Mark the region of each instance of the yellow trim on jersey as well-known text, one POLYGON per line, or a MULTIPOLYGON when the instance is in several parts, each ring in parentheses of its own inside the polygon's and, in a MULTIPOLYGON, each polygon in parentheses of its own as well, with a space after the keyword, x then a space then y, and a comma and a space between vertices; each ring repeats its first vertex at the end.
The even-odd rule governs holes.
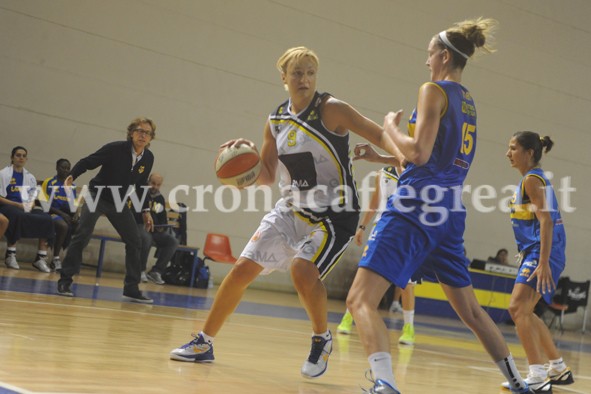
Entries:
MULTIPOLYGON (((304 222, 311 226, 319 225, 319 229, 323 230, 324 235, 323 240, 316 253, 312 258, 314 263, 318 257, 324 250, 328 237, 329 233, 323 221, 319 221, 318 223, 313 223, 310 218, 304 215, 296 210, 293 210, 294 214, 304 222)), ((326 274, 323 276, 326 276, 327 272, 326 274)))
POLYGON ((546 184, 547 186, 545 179, 541 176, 537 174, 533 174, 527 174, 523 179, 521 183, 521 192, 522 200, 524 195, 525 197, 525 180, 526 178, 531 176, 536 177, 541 180, 545 188, 546 184))
POLYGON ((386 171, 382 171, 382 174, 389 179, 393 180, 397 182, 398 182, 399 178, 390 173, 386 171))
POLYGON ((322 275, 320 277, 321 280, 324 280, 328 275, 337 265, 341 259, 343 257, 344 253, 341 253, 336 261, 330 267, 328 271, 327 271, 322 275))
POLYGON ((525 220, 535 220, 535 213, 531 210, 531 206, 530 202, 525 204, 519 204, 511 206, 512 210, 510 214, 510 219, 525 220))
POLYGON ((448 108, 448 97, 445 91, 442 87, 437 84, 433 82, 427 82, 422 86, 429 84, 431 84, 435 86, 441 91, 443 95, 445 100, 445 104, 442 110, 441 109, 440 118, 441 118, 444 116, 448 108))
MULTIPOLYGON (((340 185, 345 185, 344 180, 343 167, 331 149, 328 148, 328 144, 326 143, 315 134, 301 125, 292 118, 285 119, 270 119, 271 123, 279 125, 281 123, 288 122, 293 124, 297 128, 318 142, 318 144, 324 148, 328 152, 330 157, 333 159, 333 163, 337 169, 340 179, 340 185)), ((345 190, 341 187, 340 194, 341 203, 345 204, 345 190)))
POLYGON ((46 178, 43 182, 41 187, 42 189, 42 195, 45 199, 42 201, 49 201, 49 196, 46 191, 48 183, 51 178, 46 178))

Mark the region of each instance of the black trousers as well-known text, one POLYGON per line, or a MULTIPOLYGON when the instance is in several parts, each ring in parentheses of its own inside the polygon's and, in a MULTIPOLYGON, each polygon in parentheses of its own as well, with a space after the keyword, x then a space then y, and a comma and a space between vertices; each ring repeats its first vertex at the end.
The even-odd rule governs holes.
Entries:
POLYGON ((21 209, 10 205, 0 205, 0 212, 9 219, 9 226, 5 234, 8 244, 14 244, 21 238, 41 238, 47 240, 50 244, 55 236, 54 228, 54 224, 50 215, 40 210, 34 210, 30 212, 25 212, 21 209))
POLYGON ((138 293, 141 274, 140 251, 141 240, 133 214, 126 204, 121 212, 117 211, 114 203, 100 199, 97 204, 96 208, 93 212, 89 210, 88 203, 83 206, 80 217, 79 225, 76 231, 73 235, 62 265, 61 276, 59 282, 70 284, 73 282, 73 275, 78 274, 82 263, 82 259, 83 249, 89 244, 96 222, 104 214, 113 226, 125 244, 125 263, 126 273, 124 281, 124 293, 138 293))

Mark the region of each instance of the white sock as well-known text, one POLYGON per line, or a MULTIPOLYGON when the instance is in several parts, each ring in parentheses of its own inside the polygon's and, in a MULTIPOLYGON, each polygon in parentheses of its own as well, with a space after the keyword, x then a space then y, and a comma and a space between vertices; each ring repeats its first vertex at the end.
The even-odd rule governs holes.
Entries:
POLYGON ((526 385, 518 371, 515 365, 515 363, 511 354, 510 353, 507 357, 496 362, 495 362, 498 367, 509 383, 512 389, 523 389, 526 385))
POLYGON ((414 310, 403 310, 403 315, 404 323, 407 324, 413 325, 414 323, 414 310))
POLYGON ((200 334, 208 344, 212 345, 214 340, 214 337, 210 336, 206 334, 202 331, 201 330, 200 334))
POLYGON ((53 261, 57 261, 55 260, 59 261, 60 259, 59 254, 58 256, 54 256, 53 259, 53 261))
POLYGON ((12 253, 16 254, 16 247, 8 247, 7 249, 7 253, 12 254, 12 253))
POLYGON ((547 376, 547 371, 543 364, 531 364, 533 365, 529 365, 529 375, 527 376, 531 376, 539 378, 543 381, 547 376))
POLYGON ((369 356, 368 359, 370 366, 371 370, 376 381, 379 379, 386 382, 392 386, 393 388, 397 390, 397 386, 396 386, 392 368, 392 358, 390 353, 386 352, 376 352, 369 356))
POLYGON ((313 332, 312 336, 320 336, 327 340, 331 340, 332 338, 332 334, 331 336, 330 330, 327 330, 326 332, 318 334, 314 333, 313 332))
POLYGON ((47 256, 47 251, 38 250, 37 255, 42 256, 47 256))
POLYGON ((561 358, 554 360, 550 360, 550 367, 555 370, 559 372, 560 372, 564 371, 567 367, 565 363, 562 358, 561 358))
POLYGON ((393 301, 390 307, 390 309, 399 308, 401 307, 400 302, 398 301, 393 301))

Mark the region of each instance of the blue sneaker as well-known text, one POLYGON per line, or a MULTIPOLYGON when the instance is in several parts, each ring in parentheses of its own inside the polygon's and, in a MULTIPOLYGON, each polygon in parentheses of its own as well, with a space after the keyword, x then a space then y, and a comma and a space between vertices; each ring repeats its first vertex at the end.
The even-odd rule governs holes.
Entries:
MULTIPOLYGON (((536 391, 529 387, 526 382, 526 387, 520 390, 512 390, 511 388, 511 393, 526 394, 535 394, 536 392, 536 391)), ((552 391, 548 392, 551 393, 552 393, 552 391)), ((551 390, 551 387, 550 388, 551 390)))
POLYGON ((379 379, 375 381, 374 387, 370 389, 368 393, 371 394, 400 394, 400 392, 395 389, 389 384, 386 382, 379 379))
POLYGON ((192 334, 194 339, 178 348, 172 350, 169 357, 173 360, 189 362, 210 363, 214 361, 213 345, 206 342, 201 334, 198 335, 192 334))
POLYGON ((385 381, 380 379, 374 380, 373 374, 371 370, 372 369, 368 369, 365 374, 366 379, 375 385, 368 390, 362 389, 364 393, 373 394, 402 394, 391 385, 385 381))

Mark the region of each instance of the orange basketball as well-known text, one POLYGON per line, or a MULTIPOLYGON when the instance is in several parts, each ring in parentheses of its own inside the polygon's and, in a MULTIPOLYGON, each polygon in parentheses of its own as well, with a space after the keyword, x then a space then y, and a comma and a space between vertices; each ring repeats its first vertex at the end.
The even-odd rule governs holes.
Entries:
POLYGON ((219 152, 215 162, 215 167, 216 175, 222 184, 234 186, 240 188, 246 187, 255 183, 260 173, 261 167, 260 157, 257 151, 248 145, 243 144, 238 147, 227 147, 219 152))

